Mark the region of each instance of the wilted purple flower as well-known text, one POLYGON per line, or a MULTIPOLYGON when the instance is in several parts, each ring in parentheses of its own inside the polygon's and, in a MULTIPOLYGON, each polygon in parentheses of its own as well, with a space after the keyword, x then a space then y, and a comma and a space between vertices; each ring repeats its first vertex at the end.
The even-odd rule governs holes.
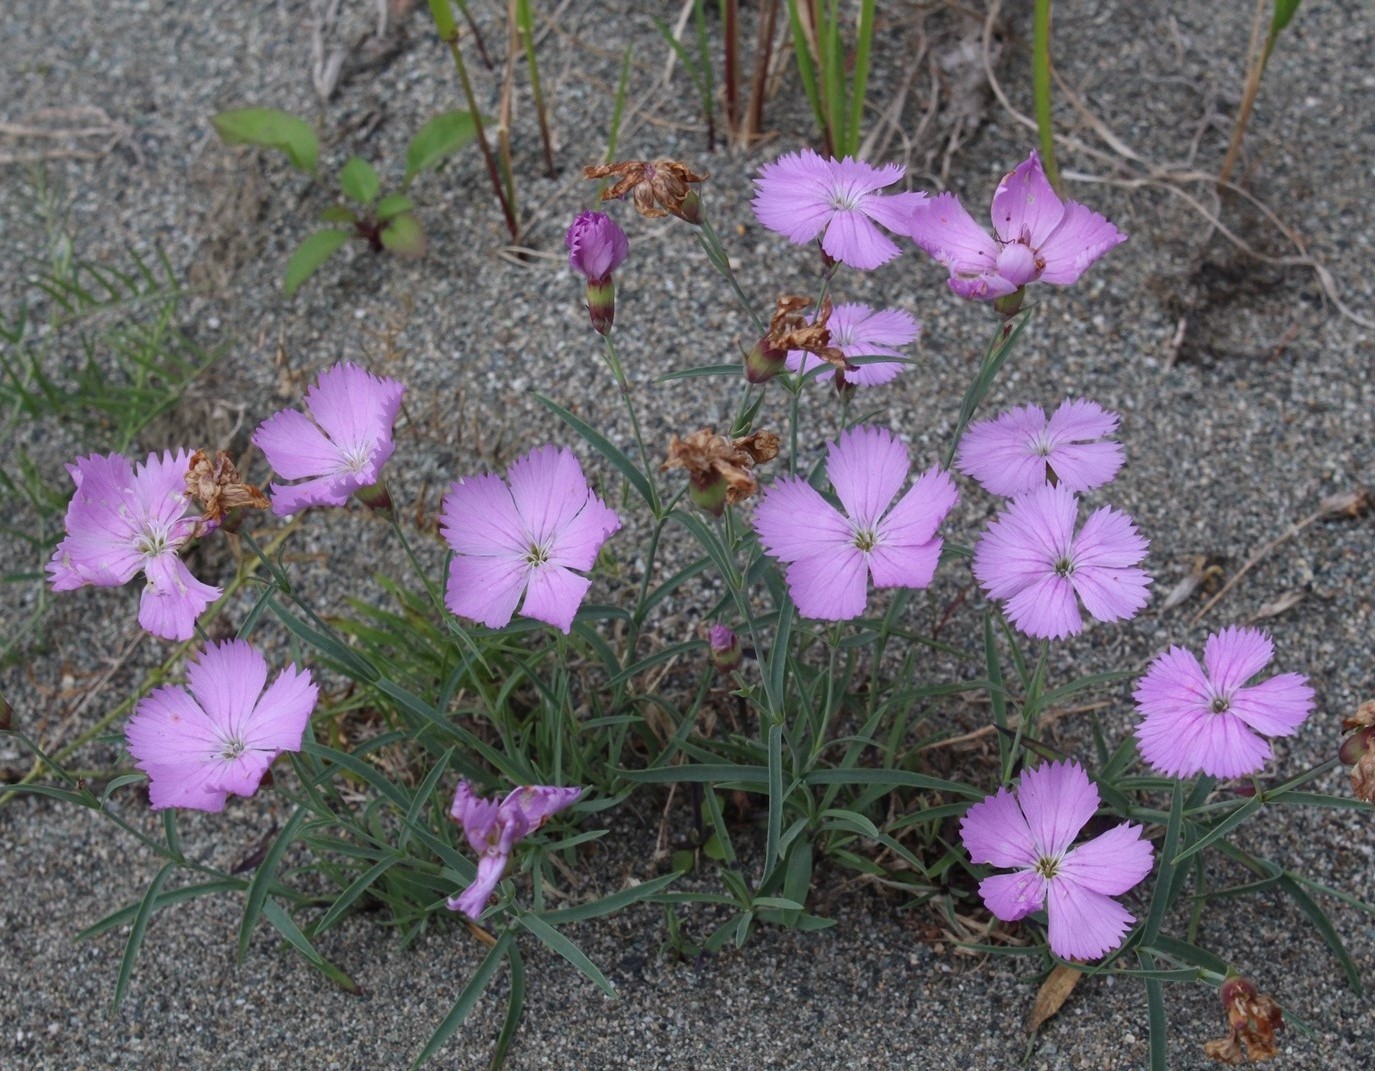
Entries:
POLYGON ((828 448, 827 473, 844 512, 829 503, 803 477, 782 477, 767 489, 755 512, 755 528, 765 552, 788 564, 785 580, 801 615, 824 620, 847 620, 864 611, 868 576, 877 587, 925 588, 932 580, 943 542, 935 532, 959 497, 949 474, 935 467, 922 474, 895 505, 892 501, 910 472, 907 449, 886 428, 858 427, 847 430, 828 448))
POLYGON ((963 298, 991 301, 1011 295, 1033 280, 1063 285, 1074 283, 1095 260, 1127 238, 1102 216, 1074 201, 1062 201, 1045 177, 1038 154, 1033 150, 1026 161, 1002 179, 992 199, 992 217, 996 238, 988 235, 953 194, 945 193, 929 199, 912 211, 907 229, 918 246, 951 271, 949 287, 963 298))
POLYGON ((192 454, 183 449, 174 453, 152 454, 136 468, 123 454, 91 455, 66 466, 77 488, 65 514, 66 533, 46 568, 54 591, 72 590, 87 585, 110 587, 124 585, 142 571, 146 580, 138 616, 141 627, 160 638, 179 641, 191 638, 197 617, 222 591, 195 579, 180 558, 180 550, 201 531, 201 519, 187 515, 192 505, 185 482, 192 454))
POLYGON ((299 751, 318 693, 309 673, 289 664, 264 691, 268 671, 264 657, 241 639, 206 646, 187 670, 189 690, 178 686, 162 686, 141 701, 125 728, 127 748, 150 778, 149 792, 152 808, 176 807, 221 812, 229 795, 253 796, 270 764, 284 751, 299 751))
POLYGON ((991 524, 974 548, 973 572, 990 597, 1005 602, 1005 612, 1016 626, 1030 636, 1057 639, 1083 630, 1079 601, 1091 616, 1104 622, 1131 618, 1146 604, 1151 577, 1136 565, 1145 557, 1148 545, 1127 515, 1106 506, 1095 511, 1076 535, 1078 499, 1067 487, 1048 485, 1019 496, 991 524))
POLYGON ((440 518, 442 533, 454 552, 446 590, 446 604, 452 612, 495 628, 508 624, 524 594, 521 615, 546 622, 568 634, 577 609, 591 582, 573 570, 590 570, 604 541, 621 526, 619 518, 590 488, 573 453, 549 445, 522 456, 508 468, 509 485, 493 473, 454 482, 444 498, 440 518))
POLYGON ((461 894, 447 900, 448 908, 477 920, 506 868, 514 845, 543 824, 548 818, 572 804, 581 796, 583 789, 577 787, 527 786, 516 788, 500 802, 475 796, 467 780, 460 780, 449 815, 460 824, 471 848, 480 856, 476 878, 461 894))
MULTIPOLYGON (((834 305, 826 325, 830 332, 830 345, 840 350, 848 361, 854 358, 893 357, 894 361, 877 361, 847 367, 843 374, 844 383, 860 386, 875 386, 888 383, 902 371, 907 360, 896 347, 911 344, 920 334, 920 325, 910 312, 895 308, 876 310, 865 304, 834 305)), ((816 355, 803 350, 789 350, 786 363, 791 372, 808 372, 822 365, 831 366, 816 355)), ((819 381, 830 382, 836 377, 834 370, 816 376, 819 381)))
POLYGON ((973 862, 1013 869, 1014 873, 993 875, 980 882, 979 892, 990 912, 1003 921, 1016 921, 1044 907, 1048 917, 1048 941, 1055 954, 1066 959, 1095 959, 1116 948, 1134 916, 1111 897, 1125 893, 1150 873, 1153 851, 1136 824, 1121 824, 1071 849, 1070 844, 1099 807, 1099 794, 1080 764, 1068 761, 1025 770, 1016 794, 1005 788, 970 808, 961 823, 961 838, 973 862))
POLYGON ((280 517, 311 506, 344 506, 350 496, 378 482, 381 468, 393 453, 392 428, 406 388, 400 381, 375 376, 353 363, 342 362, 323 372, 307 391, 303 402, 310 416, 292 409, 282 410, 261 424, 252 438, 277 473, 286 479, 306 482, 290 485, 274 483, 271 487, 273 510, 280 517))
POLYGON ((1253 685, 1245 684, 1268 664, 1274 652, 1271 638, 1259 629, 1231 627, 1206 638, 1203 667, 1192 653, 1175 645, 1157 657, 1137 684, 1134 696, 1143 719, 1136 728, 1141 754, 1152 767, 1169 776, 1182 777, 1202 772, 1215 777, 1235 777, 1258 772, 1273 754, 1266 737, 1287 736, 1295 733, 1313 709, 1314 693, 1304 676, 1296 673, 1280 674, 1253 685))
POLYGON ((569 255, 570 267, 591 282, 604 282, 624 262, 629 252, 628 237, 609 215, 595 211, 584 211, 577 216, 567 232, 565 240, 569 255))
POLYGON ((1064 401, 1049 419, 1038 405, 1021 406, 991 420, 972 424, 963 436, 955 463, 956 468, 977 480, 991 494, 1010 497, 1052 481, 1078 493, 1110 482, 1124 461, 1123 447, 1115 441, 1097 441, 1115 432, 1119 417, 1093 402, 1081 399, 1064 401))
POLYGON ((902 179, 903 167, 897 163, 878 167, 849 157, 839 160, 825 158, 806 148, 799 153, 786 154, 763 166, 755 180, 756 194, 751 206, 761 224, 800 245, 821 237, 822 250, 833 259, 859 269, 872 269, 896 257, 901 249, 874 225, 899 233, 906 231, 909 215, 927 199, 923 192, 908 192, 886 195, 876 192, 902 179))

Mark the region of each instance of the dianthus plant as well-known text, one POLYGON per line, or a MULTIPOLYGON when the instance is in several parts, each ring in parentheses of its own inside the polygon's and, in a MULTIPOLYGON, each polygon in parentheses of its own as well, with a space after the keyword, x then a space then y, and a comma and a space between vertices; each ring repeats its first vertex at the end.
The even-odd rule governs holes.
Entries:
POLYGON ((610 983, 559 927, 649 901, 665 906, 670 944, 698 955, 744 944, 761 925, 817 929, 833 924, 811 888, 821 862, 898 890, 913 909, 960 921, 980 947, 1031 947, 1040 964, 1139 981, 1152 1008, 1151 1059, 1164 1062, 1160 985, 1187 975, 1261 1002, 1257 990, 1228 981, 1227 950, 1198 947, 1197 921, 1228 889, 1208 862, 1217 853, 1298 900, 1356 984, 1355 970, 1304 877, 1265 856, 1264 835, 1237 842, 1232 833, 1263 806, 1326 802, 1291 757, 1308 743, 1315 691, 1276 636, 1237 626, 1181 641, 1153 658, 1132 632, 1163 562, 1113 482, 1129 459, 1132 421, 1095 398, 1036 396, 979 417, 1035 312, 1021 300, 1032 282, 1070 285, 1126 237, 1101 215, 1052 191, 1033 152, 996 187, 990 236, 951 195, 912 189, 900 168, 801 151, 761 167, 751 209, 782 240, 743 282, 715 233, 701 174, 671 159, 595 165, 589 175, 612 180, 605 212, 569 212, 569 313, 599 349, 622 414, 602 428, 555 396, 532 396, 551 420, 502 462, 454 464, 432 524, 392 499, 386 475, 415 461, 401 379, 346 362, 318 369, 303 404, 263 418, 253 439, 276 474, 269 501, 228 459, 182 449, 135 463, 117 455, 77 459, 66 533, 48 568, 54 589, 120 585, 142 574, 140 623, 162 640, 199 642, 181 682, 182 647, 171 652, 158 687, 126 704, 129 767, 98 797, 88 781, 20 786, 104 811, 166 860, 147 898, 91 927, 94 935, 131 920, 134 948, 172 870, 189 867, 204 877, 176 897, 231 890, 244 896, 240 954, 263 920, 340 986, 354 984, 315 944, 353 908, 378 907, 406 935, 441 925, 476 965, 418 1060, 437 1054, 504 961, 513 1001, 495 1062, 516 1034, 528 942, 542 941, 611 993, 610 983), (694 234, 741 307, 730 333, 746 338, 744 362, 664 369, 700 390, 701 419, 651 443, 637 409, 646 392, 625 373, 611 276, 643 272, 623 200, 694 234), (950 289, 990 322, 991 343, 944 421, 916 423, 895 387, 934 391, 926 362, 959 365, 964 354, 915 355, 921 313, 953 298, 909 256, 907 235, 949 271, 950 289), (360 555, 382 525, 416 577, 377 576, 388 599, 317 611, 284 543, 327 511, 358 532, 359 558, 332 560, 322 596, 379 567, 360 555), (236 814, 270 832, 244 866, 219 869, 182 850, 175 814, 185 808, 236 814), (198 581, 181 559, 196 540, 230 542, 238 573, 198 581), (144 780, 165 825, 157 837, 106 803, 144 780), (613 873, 577 849, 610 826, 633 838, 613 873), (885 281, 894 295, 882 310, 847 299, 885 281), (654 828, 667 852, 651 853, 633 831, 654 828), (1184 937, 1168 933, 1185 901, 1194 909, 1184 937), (684 871, 701 868, 695 892, 670 889, 684 871), (855 271, 886 273, 858 286, 855 271))

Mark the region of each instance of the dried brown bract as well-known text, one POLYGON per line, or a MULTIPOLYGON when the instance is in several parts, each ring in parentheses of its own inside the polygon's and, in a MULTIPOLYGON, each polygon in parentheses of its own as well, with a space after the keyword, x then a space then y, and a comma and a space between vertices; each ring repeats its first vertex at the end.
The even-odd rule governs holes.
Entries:
POLYGON ((830 299, 824 299, 814 319, 809 322, 799 311, 811 305, 810 299, 785 294, 777 300, 775 311, 771 319, 767 341, 771 347, 782 351, 801 350, 812 354, 831 364, 842 375, 846 368, 846 357, 840 349, 831 345, 831 333, 827 325, 832 311, 830 299))
POLYGON ((1209 1057, 1234 1066, 1246 1061, 1257 1062, 1272 1058, 1278 1054, 1274 1033, 1284 1026, 1281 1008, 1267 995, 1258 993, 1255 985, 1243 978, 1231 977, 1221 986, 1221 995, 1228 1021, 1229 1033, 1227 1037, 1204 1043, 1204 1052, 1209 1057))
POLYGON ((590 180, 614 177, 617 181, 602 194, 602 201, 622 198, 629 193, 637 210, 646 217, 659 218, 671 214, 693 224, 701 223, 699 195, 691 186, 705 181, 708 175, 698 175, 680 162, 667 159, 658 159, 653 161, 626 161, 617 163, 585 166, 583 175, 590 180))
POLYGON ((244 482, 227 452, 219 450, 212 461, 204 451, 198 449, 192 456, 186 476, 187 491, 202 507, 205 523, 212 528, 218 526, 230 510, 239 507, 270 509, 270 501, 259 488, 244 482))
POLYGON ((1351 767, 1349 772, 1354 796, 1365 801, 1375 804, 1375 700, 1368 700, 1360 705, 1352 716, 1343 720, 1342 726, 1349 734, 1339 748, 1339 760, 1351 767))
POLYGON ((672 437, 666 461, 661 465, 661 472, 679 466, 688 472, 692 501, 718 516, 726 503, 734 505, 748 498, 758 490, 758 484, 751 471, 754 465, 772 460, 778 453, 780 441, 776 434, 766 431, 757 431, 748 436, 731 440, 716 434, 713 428, 702 428, 684 438, 672 437))

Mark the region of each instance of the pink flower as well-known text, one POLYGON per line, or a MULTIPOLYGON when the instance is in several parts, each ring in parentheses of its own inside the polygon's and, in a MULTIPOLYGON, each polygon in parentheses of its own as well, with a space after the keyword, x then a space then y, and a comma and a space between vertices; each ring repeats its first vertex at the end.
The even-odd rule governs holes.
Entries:
POLYGON ((526 786, 515 789, 500 802, 475 796, 467 780, 458 783, 450 814, 462 827, 470 846, 480 856, 476 878, 461 894, 447 900, 447 907, 476 920, 480 916, 508 863, 514 845, 539 827, 551 816, 569 806, 581 797, 583 789, 578 787, 526 786))
POLYGON ((581 274, 591 283, 605 282, 627 257, 629 252, 629 243, 624 231, 606 214, 594 211, 584 211, 578 215, 566 234, 565 240, 571 269, 581 274))
POLYGON ((353 363, 342 362, 323 372, 307 391, 304 400, 309 416, 290 409, 280 411, 260 425, 252 438, 277 473, 288 480, 306 480, 293 485, 271 484, 273 511, 281 517, 311 506, 344 506, 351 495, 378 482, 381 468, 393 453, 392 428, 406 388, 400 381, 374 376, 353 363))
POLYGON ((1176 645, 1157 657, 1137 684, 1134 696, 1143 719, 1136 728, 1141 754, 1152 767, 1169 776, 1184 777, 1201 772, 1215 777, 1230 778, 1258 772, 1271 757, 1271 746, 1264 737, 1292 736, 1312 711, 1314 694, 1305 677, 1296 673, 1281 674, 1247 687, 1246 683, 1268 664, 1274 651, 1270 636, 1257 629, 1232 627, 1206 638, 1203 668, 1192 653, 1176 645))
POLYGON ((497 629, 508 624, 523 596, 522 615, 546 622, 568 634, 577 609, 591 582, 573 570, 590 570, 604 541, 621 526, 619 518, 590 488, 573 453, 547 445, 515 460, 508 471, 509 486, 493 473, 454 482, 445 497, 440 518, 443 534, 453 551, 445 601, 452 612, 497 629))
POLYGON ((755 528, 764 551, 787 564, 786 579, 792 598, 803 616, 825 620, 847 620, 860 615, 865 607, 868 576, 877 587, 925 588, 931 583, 943 543, 934 533, 959 497, 949 474, 935 467, 920 476, 896 504, 892 501, 909 474, 908 450, 886 428, 858 427, 844 432, 838 441, 828 446, 827 474, 844 511, 833 506, 801 476, 782 477, 769 487, 756 510, 755 528))
MULTIPOLYGON (((901 372, 907 360, 896 347, 911 344, 920 334, 920 325, 910 313, 896 308, 876 310, 865 304, 842 304, 834 307, 826 325, 831 334, 830 345, 840 350, 848 360, 858 358, 893 357, 895 361, 877 361, 847 367, 843 383, 861 386, 874 386, 888 383, 901 372)), ((822 365, 831 366, 816 355, 800 350, 789 350, 786 362, 789 371, 806 373, 822 365)), ((816 376, 820 382, 832 382, 835 377, 834 370, 816 376)))
POLYGON ((149 791, 152 808, 178 807, 221 812, 229 795, 253 796, 269 766, 282 751, 299 751, 318 693, 309 673, 289 664, 264 691, 268 668, 264 657, 240 639, 206 646, 188 669, 188 690, 178 686, 162 686, 140 702, 125 728, 127 748, 150 778, 149 791))
POLYGON ((1068 761, 1025 770, 1016 794, 1005 788, 970 808, 961 824, 961 838, 973 862, 1013 869, 1014 873, 993 875, 980 882, 979 892, 990 912, 1003 921, 1016 921, 1044 907, 1048 917, 1048 941, 1055 954, 1066 959, 1096 959, 1117 947, 1134 916, 1110 897, 1121 895, 1140 882, 1152 869, 1152 851, 1137 825, 1121 824, 1071 849, 1071 842, 1100 806, 1100 796, 1079 763, 1068 761))
POLYGON ((1011 497, 1049 482, 1058 483, 1072 491, 1083 492, 1111 481, 1124 461, 1124 451, 1116 441, 1096 441, 1115 432, 1119 417, 1088 400, 1064 401, 1048 421, 1042 408, 1030 404, 1007 412, 994 419, 970 425, 962 439, 955 464, 958 469, 977 480, 990 494, 1011 497))
POLYGON ((200 518, 188 516, 192 504, 185 484, 191 456, 184 448, 174 453, 152 454, 136 468, 121 454, 97 455, 81 458, 66 467, 77 487, 65 516, 66 534, 46 568, 54 591, 72 590, 87 585, 108 587, 124 585, 141 571, 147 580, 140 601, 139 624, 147 631, 163 639, 179 641, 191 638, 197 617, 222 591, 193 578, 180 557, 181 549, 201 532, 200 518))
POLYGON ((990 301, 1010 295, 1034 280, 1063 285, 1075 282, 1094 261, 1127 238, 1102 216, 1073 201, 1062 201, 1044 176, 1038 154, 1033 150, 1026 161, 1002 179, 992 199, 992 216, 996 237, 990 238, 952 193, 942 194, 928 200, 913 211, 908 224, 909 233, 918 246, 951 271, 949 287, 962 298, 990 301))
POLYGON ((756 194, 751 206, 762 225, 788 238, 793 244, 803 244, 820 237, 823 251, 833 259, 860 269, 873 269, 897 256, 901 249, 874 225, 899 233, 905 232, 909 215, 927 200, 925 193, 911 192, 883 195, 876 192, 902 179, 903 169, 898 163, 877 167, 849 157, 839 160, 823 158, 809 148, 797 153, 786 154, 763 166, 755 180, 756 194))
POLYGON ((1146 604, 1151 577, 1136 565, 1145 557, 1148 545, 1127 515, 1104 506, 1094 512, 1076 535, 1078 499, 1067 487, 1047 485, 1019 496, 990 525, 974 549, 973 572, 990 597, 1005 602, 1005 612, 1015 625, 1030 636, 1059 639, 1083 630, 1079 600, 1090 616, 1102 621, 1130 619, 1146 604))

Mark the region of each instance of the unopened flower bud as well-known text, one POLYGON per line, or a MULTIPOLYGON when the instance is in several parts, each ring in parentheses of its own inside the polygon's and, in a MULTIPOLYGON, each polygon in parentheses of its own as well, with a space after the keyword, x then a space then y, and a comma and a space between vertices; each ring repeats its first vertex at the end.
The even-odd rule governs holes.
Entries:
POLYGON ((743 660, 743 649, 738 635, 726 625, 714 624, 710 626, 708 639, 711 664, 722 673, 728 673, 739 667, 743 660))
POLYGON ((570 268, 587 278, 587 306, 592 325, 601 334, 606 335, 613 325, 615 308, 615 289, 611 273, 624 262, 629 252, 628 239, 623 230, 605 213, 586 211, 578 215, 566 234, 565 242, 568 249, 570 268))
POLYGON ((766 335, 757 342, 744 356, 744 372, 746 380, 754 385, 766 382, 786 369, 787 350, 778 348, 771 343, 770 336, 766 335))
POLYGON ((1021 286, 1013 292, 995 299, 993 303, 995 310, 1006 319, 1010 319, 1020 311, 1025 294, 1025 286, 1021 286))
POLYGON ((394 513, 394 505, 385 482, 378 482, 353 492, 362 504, 371 510, 382 513, 394 513))

